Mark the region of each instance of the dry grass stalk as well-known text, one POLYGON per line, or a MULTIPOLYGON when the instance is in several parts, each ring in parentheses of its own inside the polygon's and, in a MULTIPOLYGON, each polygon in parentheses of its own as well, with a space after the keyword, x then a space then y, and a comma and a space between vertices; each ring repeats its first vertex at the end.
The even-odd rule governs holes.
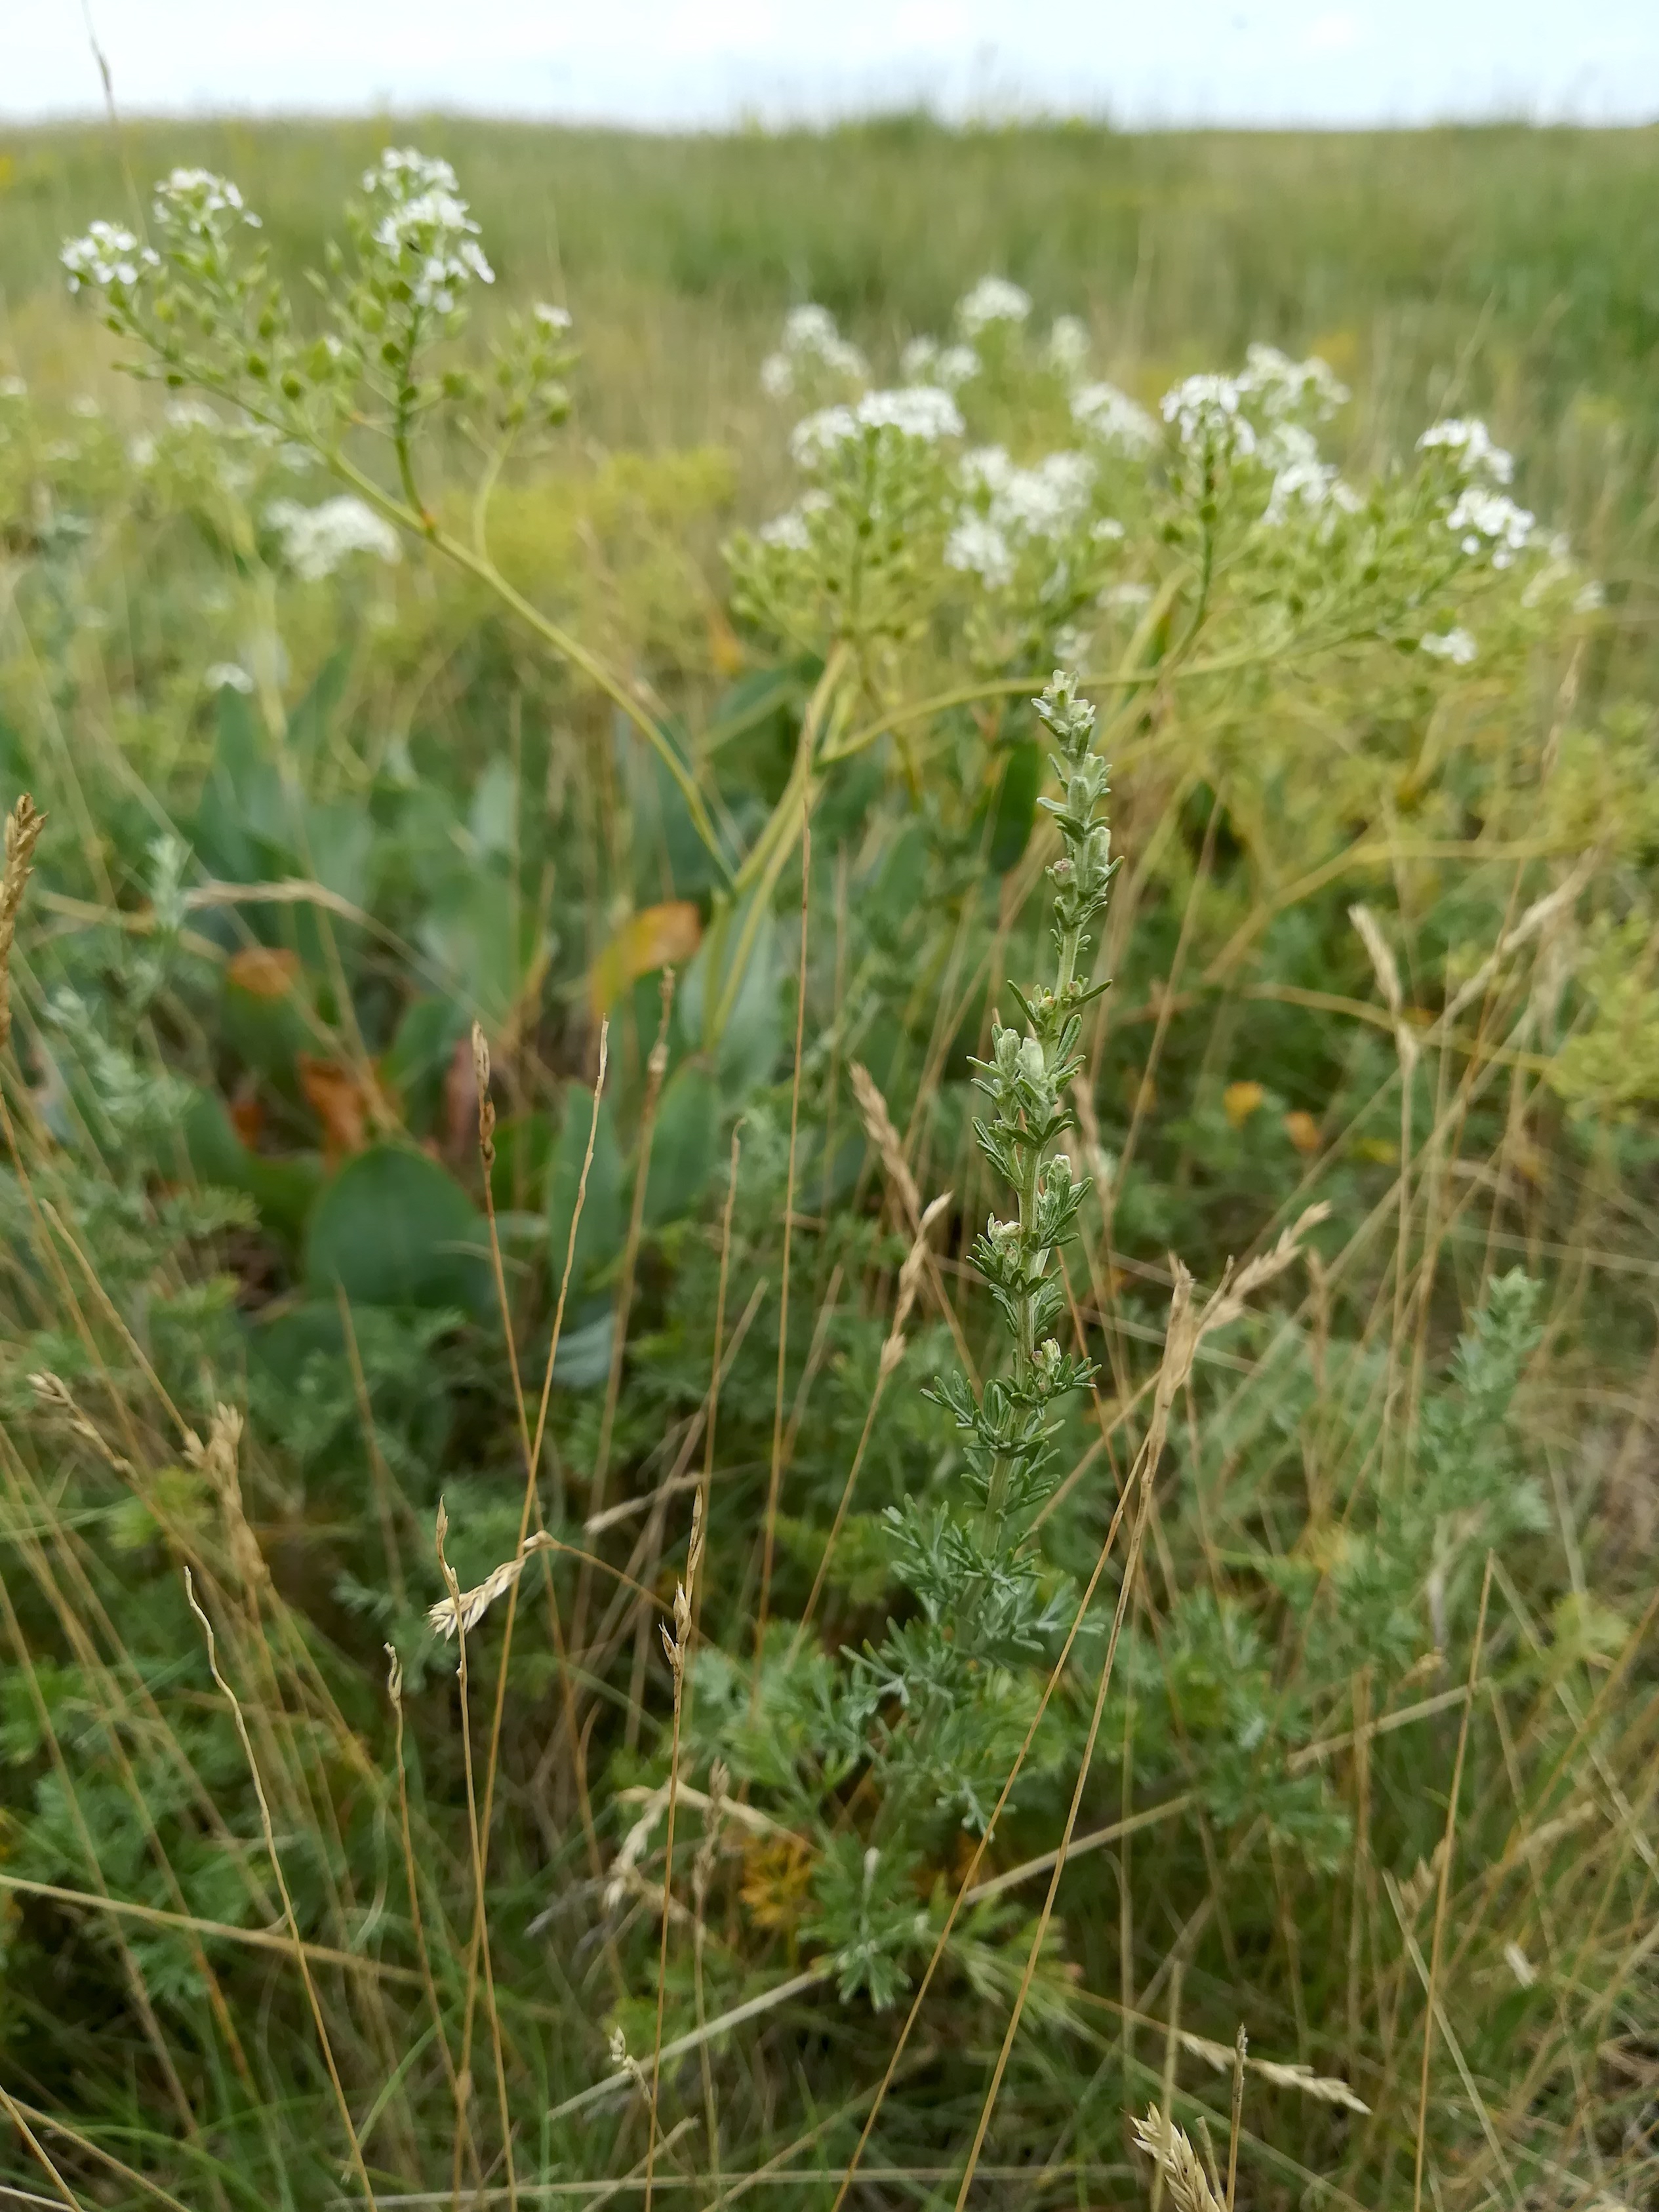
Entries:
POLYGON ((219 1503, 224 1522, 232 1564, 238 1579, 250 1590, 258 1590, 270 1581, 269 1571, 243 1505, 239 1474, 239 1455, 244 1420, 240 1410, 222 1402, 216 1405, 206 1443, 192 1431, 185 1431, 182 1449, 187 1463, 206 1477, 219 1503))
POLYGON ((1224 2212, 1188 2136, 1152 2105, 1145 2118, 1133 2123, 1136 2145, 1153 2160, 1177 2212, 1224 2212))
POLYGON ((35 807, 31 795, 21 793, 8 816, 5 825, 3 874, 0 876, 0 1051, 3 1051, 9 1040, 11 1024, 9 963, 18 915, 31 867, 33 854, 46 818, 35 807))
POLYGON ((922 1211, 920 1192, 904 1154, 902 1140, 889 1114, 885 1100, 867 1069, 856 1060, 849 1064, 850 1079, 867 1134, 877 1149, 889 1178, 900 1196, 908 1221, 914 1231, 919 1225, 922 1211))
MULTIPOLYGON (((1318 2075, 1301 2063, 1282 2063, 1250 2057, 1246 2062, 1249 2069, 1267 2082, 1366 2116, 1371 2108, 1357 2096, 1347 2082, 1339 2078, 1318 2075)), ((1236 2050, 1186 2029, 1176 2031, 1181 2046, 1222 2073, 1231 2073, 1236 2067, 1236 2050)))
POLYGON ((1403 1016, 1404 1000, 1397 965, 1375 915, 1362 902, 1350 906, 1349 915, 1365 946, 1380 990, 1394 1022, 1396 1047, 1404 1076, 1408 1082, 1419 1061, 1418 1041, 1403 1016))
POLYGON ((1513 927, 1503 933, 1493 951, 1453 995, 1435 1027, 1448 1030, 1460 1013, 1485 992, 1502 961, 1547 932, 1574 902, 1595 872, 1601 856, 1596 852, 1583 856, 1561 884, 1533 902, 1513 927))
POLYGON ((67 1385, 54 1373, 37 1370, 27 1377, 43 1409, 58 1415, 78 1439, 93 1449, 117 1474, 130 1481, 136 1480, 136 1471, 129 1460, 116 1452, 90 1419, 81 1411, 67 1385))
POLYGON ((495 1107, 489 1095, 491 1070, 489 1047, 481 1024, 475 1019, 471 1031, 471 1048, 477 1103, 478 1148, 486 1178, 493 1167, 495 1156, 493 1139, 496 1118, 495 1107))

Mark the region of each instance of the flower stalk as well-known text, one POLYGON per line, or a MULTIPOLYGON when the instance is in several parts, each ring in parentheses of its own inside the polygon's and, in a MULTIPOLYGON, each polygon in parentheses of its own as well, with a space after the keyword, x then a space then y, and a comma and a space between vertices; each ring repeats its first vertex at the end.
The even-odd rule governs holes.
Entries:
POLYGON ((1054 817, 1063 850, 1047 872, 1054 886, 1053 980, 1014 994, 1027 1024, 1024 1033, 994 1018, 991 1059, 975 1062, 976 1087, 990 1100, 991 1111, 973 1124, 981 1152, 1016 1196, 1011 1217, 990 1216, 971 1255, 990 1286, 1012 1340, 1010 1372, 988 1382, 978 1399, 959 1376, 936 1384, 934 1395, 952 1413, 965 1438, 969 1480, 983 1492, 981 1547, 991 1557, 1004 1550, 1009 1522, 1038 1502, 1055 1428, 1054 1403, 1092 1377, 1091 1363, 1062 1352, 1050 1331, 1064 1302, 1053 1266, 1054 1254, 1071 1235, 1090 1180, 1074 1179, 1067 1154, 1050 1148, 1074 1123, 1066 1093, 1079 1070, 1083 1009, 1108 986, 1083 980, 1091 926, 1105 909, 1115 866, 1104 810, 1109 769, 1094 750, 1095 710, 1078 696, 1075 679, 1057 672, 1034 707, 1057 747, 1051 762, 1061 795, 1038 802, 1054 817))

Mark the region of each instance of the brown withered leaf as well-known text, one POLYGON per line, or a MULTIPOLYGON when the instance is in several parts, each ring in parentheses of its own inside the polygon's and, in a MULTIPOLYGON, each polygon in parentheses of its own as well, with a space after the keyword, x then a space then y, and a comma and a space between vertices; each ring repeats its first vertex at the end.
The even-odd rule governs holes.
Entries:
POLYGON ((296 1055, 296 1069, 302 1093, 323 1127, 325 1161, 330 1167, 366 1148, 370 1109, 368 1088, 359 1077, 337 1062, 301 1052, 296 1055))
POLYGON ((226 972, 228 982, 252 996, 266 1000, 285 999, 295 987, 301 970, 298 956, 289 949, 252 946, 238 951, 228 961, 226 972))
POLYGON ((250 1080, 246 1079, 239 1085, 228 1106, 228 1118, 239 1139, 248 1150, 257 1150, 264 1124, 264 1109, 255 1086, 250 1080))

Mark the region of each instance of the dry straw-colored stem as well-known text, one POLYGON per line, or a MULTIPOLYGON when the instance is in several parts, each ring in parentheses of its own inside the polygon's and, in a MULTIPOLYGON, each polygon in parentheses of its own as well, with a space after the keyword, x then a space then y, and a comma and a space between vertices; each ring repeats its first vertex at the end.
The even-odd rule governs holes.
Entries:
POLYGON ((0 875, 0 1053, 6 1048, 11 1033, 10 962, 18 915, 32 866, 33 855, 46 818, 36 808, 30 794, 21 793, 7 817, 5 827, 3 873, 0 875))

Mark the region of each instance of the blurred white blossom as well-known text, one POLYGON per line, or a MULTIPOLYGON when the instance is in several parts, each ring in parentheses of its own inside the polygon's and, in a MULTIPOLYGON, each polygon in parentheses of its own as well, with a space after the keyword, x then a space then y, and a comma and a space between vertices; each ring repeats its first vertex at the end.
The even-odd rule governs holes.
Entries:
POLYGON ((154 188, 153 210, 158 222, 169 222, 182 218, 193 228, 206 224, 222 215, 232 214, 250 228, 260 228, 260 218, 246 210, 240 189, 232 181, 201 167, 177 167, 154 188))
POLYGON ((1273 346, 1257 343, 1248 347, 1245 370, 1237 382, 1241 392, 1255 397, 1270 419, 1309 409, 1323 419, 1336 410, 1352 396, 1324 361, 1316 356, 1297 362, 1273 346))
POLYGON ((69 288, 74 293, 88 283, 105 290, 114 285, 136 286, 143 272, 160 266, 159 256, 149 246, 142 246, 135 234, 121 225, 101 220, 94 222, 82 237, 66 242, 60 252, 59 260, 68 274, 69 288))
POLYGON ((1446 450, 1452 455, 1463 475, 1486 475, 1502 486, 1512 482, 1514 465, 1510 453, 1495 444, 1485 422, 1478 418, 1446 418, 1425 429, 1417 442, 1419 451, 1446 450))
POLYGON ((970 340, 995 323, 1023 325, 1030 313, 1032 303, 1029 295, 1022 288, 1002 277, 986 275, 958 301, 956 310, 957 323, 963 334, 970 340))
POLYGON ((388 149, 362 179, 365 190, 390 204, 372 232, 373 241, 408 284, 415 306, 447 314, 458 305, 461 289, 473 277, 486 284, 494 283, 494 272, 477 242, 479 228, 458 190, 454 172, 447 162, 407 149, 388 149))
POLYGON ((798 389, 804 378, 836 377, 860 383, 868 376, 868 366, 859 349, 842 336, 830 311, 819 305, 807 302, 789 311, 778 348, 763 360, 760 372, 761 386, 769 397, 786 398, 798 389))
POLYGON ((1256 450, 1255 431, 1240 411, 1241 387, 1237 379, 1213 374, 1191 375, 1165 394, 1160 406, 1164 421, 1174 428, 1182 443, 1188 447, 1208 445, 1228 447, 1236 454, 1247 457, 1256 450))
POLYGON ((1131 452, 1147 451, 1158 442, 1157 427, 1150 414, 1116 386, 1103 380, 1080 386, 1072 395, 1071 410, 1074 422, 1089 434, 1131 452))
POLYGON ((1085 453, 1061 451, 1048 455, 1032 467, 1015 465, 1003 447, 988 446, 968 453, 962 464, 964 480, 971 489, 988 495, 987 513, 998 527, 1027 536, 1057 537, 1075 525, 1086 510, 1094 483, 1094 465, 1085 453))
POLYGON ((1446 526, 1459 537, 1462 551, 1472 556, 1490 549, 1494 567, 1504 568, 1511 565, 1516 554, 1532 543, 1535 520, 1531 512, 1519 507, 1505 495, 1474 483, 1467 484, 1446 517, 1446 526))
POLYGON ((945 561, 952 569, 977 574, 989 590, 1003 589, 1012 581, 1015 568, 1013 551, 1004 532, 989 517, 971 513, 963 517, 951 531, 945 549, 945 561))
POLYGON ((1091 348, 1089 330, 1082 319, 1075 315, 1065 314, 1054 319, 1048 344, 1047 355, 1049 364, 1069 385, 1077 383, 1087 364, 1091 348))
POLYGON ((799 466, 811 466, 836 447, 866 429, 893 428, 906 436, 929 442, 963 434, 965 425, 951 394, 938 386, 916 386, 867 393, 854 405, 839 404, 821 410, 797 424, 791 436, 791 453, 799 466))
POLYGON ((1419 639, 1419 649, 1432 657, 1443 659, 1455 665, 1464 666, 1473 663, 1478 653, 1477 641, 1467 629, 1458 627, 1443 633, 1431 633, 1419 639))
POLYGON ((265 509, 264 522, 281 538, 285 560, 302 580, 317 581, 332 574, 350 554, 362 552, 394 563, 401 555, 398 538, 393 527, 356 495, 341 495, 311 508, 288 498, 274 501, 265 509))
POLYGON ((204 672, 203 680, 206 689, 214 692, 227 689, 243 694, 251 693, 254 687, 254 678, 240 664, 231 662, 220 662, 210 665, 204 672))

